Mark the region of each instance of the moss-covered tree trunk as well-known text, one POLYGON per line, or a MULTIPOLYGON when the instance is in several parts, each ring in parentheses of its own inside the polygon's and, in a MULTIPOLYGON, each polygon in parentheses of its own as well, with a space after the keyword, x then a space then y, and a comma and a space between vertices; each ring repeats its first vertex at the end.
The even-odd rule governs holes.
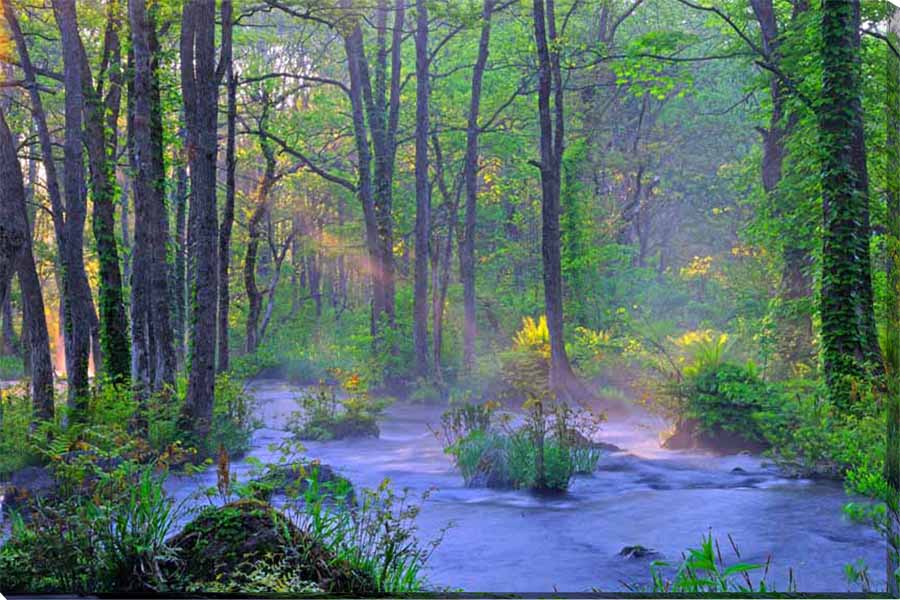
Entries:
MULTIPOLYGON (((99 335, 103 365, 95 352, 95 370, 102 370, 114 383, 126 383, 130 378, 131 367, 128 324, 122 288, 122 279, 115 230, 115 218, 116 188, 114 184, 116 148, 109 138, 107 126, 119 113, 120 87, 114 84, 110 86, 107 104, 102 96, 102 78, 95 89, 92 79, 90 65, 80 37, 76 37, 74 50, 80 57, 85 106, 84 117, 85 141, 88 157, 92 206, 92 226, 99 264, 99 335)), ((108 9, 108 19, 104 51, 110 72, 119 70, 120 46, 117 32, 119 16, 117 2, 112 2, 108 9)))

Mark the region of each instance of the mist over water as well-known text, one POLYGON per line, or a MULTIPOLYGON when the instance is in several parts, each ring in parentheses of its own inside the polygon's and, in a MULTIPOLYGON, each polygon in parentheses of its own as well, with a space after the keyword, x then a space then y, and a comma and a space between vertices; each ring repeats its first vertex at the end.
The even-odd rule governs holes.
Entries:
MULTIPOLYGON (((848 592, 843 566, 861 559, 868 565, 874 589, 884 586, 884 541, 871 529, 848 522, 841 509, 849 500, 838 482, 786 478, 761 458, 744 455, 726 456, 660 449, 657 435, 666 423, 648 415, 611 416, 601 429, 597 440, 617 445, 622 450, 605 452, 593 476, 576 476, 567 494, 545 497, 529 492, 468 488, 428 427, 438 425, 442 408, 397 402, 386 411, 379 438, 306 443, 306 456, 334 467, 357 487, 375 487, 388 477, 397 491, 407 488, 415 495, 434 489, 417 520, 420 541, 432 540, 451 524, 425 570, 431 586, 469 591, 505 591, 514 592, 622 590, 628 585, 648 585, 651 560, 679 562, 684 549, 699 545, 702 536, 712 529, 727 563, 736 562, 727 537, 731 533, 745 562, 764 563, 771 556, 767 585, 785 591, 791 568, 800 592, 848 592), (636 545, 654 549, 659 554, 645 559, 618 556, 623 547, 636 545)), ((258 403, 256 411, 264 426, 256 432, 249 455, 264 462, 276 462, 280 455, 269 448, 290 436, 283 428, 302 389, 276 380, 258 380, 250 388, 258 403)), ((196 476, 174 475, 167 482, 169 494, 188 505, 207 502, 189 498, 200 488, 216 485, 214 468, 196 476)), ((239 480, 250 478, 251 464, 244 458, 231 465, 239 480)))

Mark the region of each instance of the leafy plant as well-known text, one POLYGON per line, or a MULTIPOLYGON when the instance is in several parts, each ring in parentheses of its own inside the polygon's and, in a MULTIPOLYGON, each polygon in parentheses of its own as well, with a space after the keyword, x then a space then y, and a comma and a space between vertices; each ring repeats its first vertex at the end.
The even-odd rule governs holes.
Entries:
MULTIPOLYGON (((769 566, 769 561, 764 565, 742 562, 740 552, 730 535, 728 539, 738 562, 726 565, 718 543, 710 534, 702 538, 700 547, 688 549, 682 561, 678 566, 673 579, 667 579, 661 570, 672 565, 663 561, 654 561, 651 565, 652 589, 653 593, 665 593, 708 594, 742 592, 765 593, 774 591, 767 588, 766 582, 769 566), (758 581, 754 582, 751 574, 760 570, 764 571, 758 581)), ((791 579, 789 592, 796 586, 791 579)))

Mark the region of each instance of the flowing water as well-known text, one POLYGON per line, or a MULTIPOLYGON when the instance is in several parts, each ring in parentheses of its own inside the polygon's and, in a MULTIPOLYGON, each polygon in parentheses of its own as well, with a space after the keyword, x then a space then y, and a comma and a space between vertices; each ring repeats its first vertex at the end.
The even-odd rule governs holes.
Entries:
MULTIPOLYGON (((441 408, 399 403, 387 409, 378 438, 306 443, 306 456, 334 467, 357 487, 375 487, 386 477, 398 491, 408 487, 415 495, 435 488, 417 519, 419 538, 428 542, 452 524, 427 565, 426 574, 431 586, 477 592, 621 591, 627 585, 647 585, 651 560, 679 561, 683 549, 698 545, 702 536, 712 529, 726 557, 733 558, 727 536, 731 533, 745 562, 764 563, 771 556, 768 584, 784 591, 791 570, 801 592, 848 592, 843 566, 861 559, 869 566, 874 589, 884 589, 884 542, 871 529, 847 522, 840 509, 848 501, 839 483, 786 478, 759 458, 660 450, 656 434, 666 423, 645 415, 609 419, 598 438, 623 450, 604 453, 594 475, 575 477, 567 494, 549 497, 526 492, 468 488, 427 426, 439 424, 441 408), (656 557, 626 558, 619 555, 623 547, 639 545, 656 550, 656 557)), ((259 380, 249 386, 257 401, 256 412, 264 427, 256 431, 249 455, 263 462, 277 462, 280 454, 270 448, 289 437, 284 430, 287 417, 297 409, 294 400, 303 389, 279 381, 259 380)), ((216 486, 215 468, 197 475, 173 474, 166 483, 168 493, 185 507, 207 502, 196 498, 198 489, 216 486)), ((231 469, 240 481, 250 478, 254 462, 245 458, 233 463, 231 469)))
MULTIPOLYGON (((721 543, 723 556, 733 557, 726 535, 732 535, 745 561, 763 563, 772 555, 768 583, 785 590, 791 568, 800 592, 848 592, 843 566, 862 558, 869 566, 875 589, 883 589, 884 544, 878 535, 868 528, 847 522, 840 509, 848 501, 839 483, 786 478, 759 458, 748 456, 722 456, 659 449, 657 433, 665 424, 646 415, 611 420, 602 427, 599 438, 624 450, 605 453, 593 475, 576 477, 565 496, 544 497, 527 492, 467 488, 427 425, 438 425, 441 408, 399 403, 387 409, 378 439, 306 443, 307 455, 332 466, 359 487, 375 487, 386 477, 396 489, 410 488, 416 494, 436 487, 417 520, 420 539, 431 540, 452 523, 425 571, 431 585, 476 592, 611 591, 649 582, 649 564, 653 559, 678 561, 684 548, 697 545, 710 528, 721 543), (648 558, 624 558, 618 554, 624 546, 652 547, 659 555, 648 558)), ((287 438, 283 428, 301 389, 278 381, 255 381, 250 388, 258 402, 257 413, 265 427, 257 431, 250 454, 264 462, 278 460, 269 447, 287 438)), ((212 470, 195 477, 177 476, 169 480, 169 492, 184 499, 199 486, 215 486, 215 474, 212 470)), ((251 465, 245 459, 232 465, 239 479, 246 478, 251 465)))

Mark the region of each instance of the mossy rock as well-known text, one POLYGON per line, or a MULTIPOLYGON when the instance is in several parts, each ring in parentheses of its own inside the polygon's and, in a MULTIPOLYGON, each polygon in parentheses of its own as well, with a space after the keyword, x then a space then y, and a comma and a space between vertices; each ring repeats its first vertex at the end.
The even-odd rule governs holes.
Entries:
POLYGON ((336 472, 334 468, 326 464, 315 462, 300 461, 293 463, 274 466, 270 466, 266 474, 250 483, 258 491, 257 495, 262 499, 270 498, 274 495, 287 495, 293 497, 299 497, 304 495, 310 487, 310 480, 314 474, 323 494, 331 497, 340 496, 349 505, 355 505, 355 494, 351 482, 336 472))
POLYGON ((245 499, 218 507, 207 508, 167 543, 175 550, 177 560, 167 565, 167 580, 178 582, 186 589, 195 588, 198 584, 228 580, 240 587, 242 577, 261 562, 276 564, 285 564, 294 569, 302 580, 316 583, 321 589, 331 593, 357 594, 375 592, 376 587, 372 577, 331 554, 324 546, 299 529, 284 515, 268 504, 257 500, 245 499))
POLYGON ((307 422, 299 433, 299 439, 304 440, 326 441, 353 438, 378 437, 380 432, 376 419, 368 415, 341 415, 332 419, 314 419, 307 422))

